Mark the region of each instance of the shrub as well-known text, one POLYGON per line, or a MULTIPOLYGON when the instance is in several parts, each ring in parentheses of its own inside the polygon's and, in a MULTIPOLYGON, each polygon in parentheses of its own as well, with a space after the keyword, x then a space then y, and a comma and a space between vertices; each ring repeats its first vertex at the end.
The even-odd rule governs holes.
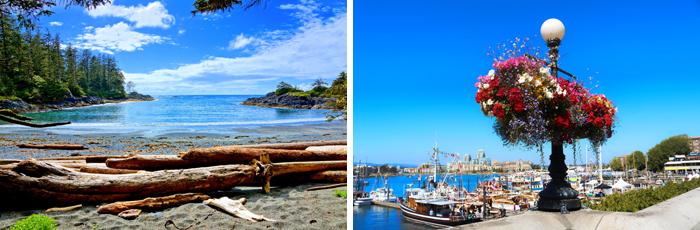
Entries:
POLYGON ((696 179, 678 183, 671 182, 660 188, 653 188, 634 190, 620 194, 614 194, 606 197, 599 203, 592 203, 588 205, 592 209, 604 211, 629 212, 635 212, 656 204, 699 187, 700 187, 700 179, 696 179))
POLYGON ((302 97, 307 97, 311 96, 309 92, 297 91, 293 92, 289 92, 288 94, 289 96, 302 97))
POLYGON ((57 225, 54 219, 48 216, 39 214, 33 214, 17 222, 9 230, 50 230, 57 229, 57 225))
POLYGON ((347 191, 345 190, 335 190, 334 192, 336 197, 347 198, 347 191))

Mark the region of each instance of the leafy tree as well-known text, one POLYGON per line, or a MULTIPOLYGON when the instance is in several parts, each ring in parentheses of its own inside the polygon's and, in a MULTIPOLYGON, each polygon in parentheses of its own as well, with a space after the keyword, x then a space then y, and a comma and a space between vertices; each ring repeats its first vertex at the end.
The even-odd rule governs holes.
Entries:
MULTIPOLYGON (((326 96, 332 97, 336 99, 334 103, 333 102, 333 107, 335 111, 341 112, 344 119, 347 119, 347 74, 343 70, 338 76, 332 83, 331 87, 326 91, 326 96)), ((328 118, 334 119, 337 117, 335 116, 331 116, 328 118)))
POLYGON ((661 142, 649 150, 647 154, 648 156, 648 162, 649 170, 657 172, 664 169, 664 165, 668 160, 668 158, 677 155, 684 155, 690 153, 689 139, 687 135, 678 135, 666 139, 661 142))
POLYGON ((609 165, 613 171, 623 171, 624 169, 623 165, 622 164, 622 160, 621 162, 620 157, 616 157, 612 159, 609 165))
POLYGON ((636 151, 627 156, 627 164, 630 169, 636 168, 638 170, 644 170, 645 168, 646 161, 646 157, 644 153, 640 151, 636 151))
POLYGON ((275 92, 276 95, 281 95, 292 92, 303 92, 303 91, 298 89, 290 84, 283 81, 277 85, 277 88, 275 92))
POLYGON ((248 9, 254 6, 261 4, 264 0, 250 0, 246 1, 242 0, 196 0, 194 3, 195 10, 192 11, 192 14, 203 13, 210 13, 220 11, 227 11, 237 6, 241 6, 245 9, 248 9))

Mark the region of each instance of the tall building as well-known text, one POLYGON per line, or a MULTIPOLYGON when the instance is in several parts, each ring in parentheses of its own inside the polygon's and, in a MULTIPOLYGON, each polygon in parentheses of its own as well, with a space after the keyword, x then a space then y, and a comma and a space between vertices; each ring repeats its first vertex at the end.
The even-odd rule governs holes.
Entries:
POLYGON ((700 153, 700 136, 695 136, 697 137, 690 137, 689 139, 689 143, 691 152, 696 153, 700 153))

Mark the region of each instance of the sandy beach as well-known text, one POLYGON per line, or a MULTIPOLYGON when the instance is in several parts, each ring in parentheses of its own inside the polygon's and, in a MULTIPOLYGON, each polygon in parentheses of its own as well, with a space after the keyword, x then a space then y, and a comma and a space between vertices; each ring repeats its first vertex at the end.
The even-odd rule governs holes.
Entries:
MULTIPOLYGON (((231 199, 245 197, 249 200, 246 206, 249 210, 278 221, 255 223, 239 219, 200 203, 192 203, 158 212, 145 212, 133 220, 126 220, 114 215, 96 213, 96 207, 100 204, 84 204, 82 208, 64 213, 49 213, 59 224, 59 229, 287 229, 346 229, 346 200, 335 196, 334 190, 345 190, 346 187, 306 192, 305 189, 320 184, 305 184, 291 187, 273 187, 271 194, 262 194, 260 187, 238 187, 228 191, 210 194, 214 197, 227 196, 231 199)), ((59 134, 42 130, 26 128, 0 131, 0 159, 21 159, 77 155, 170 154, 175 154, 196 147, 208 147, 224 145, 287 142, 311 140, 346 139, 345 122, 331 122, 314 124, 274 125, 251 128, 239 128, 232 131, 232 135, 197 133, 171 133, 150 137, 138 133, 122 134, 85 134, 79 135, 59 134), (73 151, 57 150, 20 149, 15 146, 22 143, 61 143, 82 144, 90 149, 73 151)), ((20 211, 0 211, 0 229, 8 229, 18 220, 34 213, 42 213, 44 210, 24 210, 20 211)))

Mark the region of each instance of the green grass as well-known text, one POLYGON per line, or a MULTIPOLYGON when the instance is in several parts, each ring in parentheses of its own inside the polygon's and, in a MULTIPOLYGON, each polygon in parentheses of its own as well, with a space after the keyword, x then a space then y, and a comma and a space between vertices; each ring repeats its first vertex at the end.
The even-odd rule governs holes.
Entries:
POLYGON ((336 197, 340 197, 346 199, 347 197, 347 191, 345 190, 334 190, 334 193, 336 197))
POLYGON ((49 216, 38 214, 33 214, 17 222, 16 221, 15 225, 10 228, 10 230, 50 230, 57 229, 57 225, 55 220, 49 216))
POLYGON ((301 91, 303 92, 290 92, 287 94, 291 96, 302 97, 309 97, 310 95, 310 93, 309 92, 305 92, 301 91))
POLYGON ((21 100, 21 99, 15 96, 0 96, 0 100, 21 100))
POLYGON ((606 196, 601 202, 587 204, 591 209, 604 211, 627 212, 635 212, 659 203, 694 189, 700 187, 700 179, 694 179, 694 180, 677 183, 671 182, 662 187, 657 188, 653 188, 633 190, 625 193, 606 196))

